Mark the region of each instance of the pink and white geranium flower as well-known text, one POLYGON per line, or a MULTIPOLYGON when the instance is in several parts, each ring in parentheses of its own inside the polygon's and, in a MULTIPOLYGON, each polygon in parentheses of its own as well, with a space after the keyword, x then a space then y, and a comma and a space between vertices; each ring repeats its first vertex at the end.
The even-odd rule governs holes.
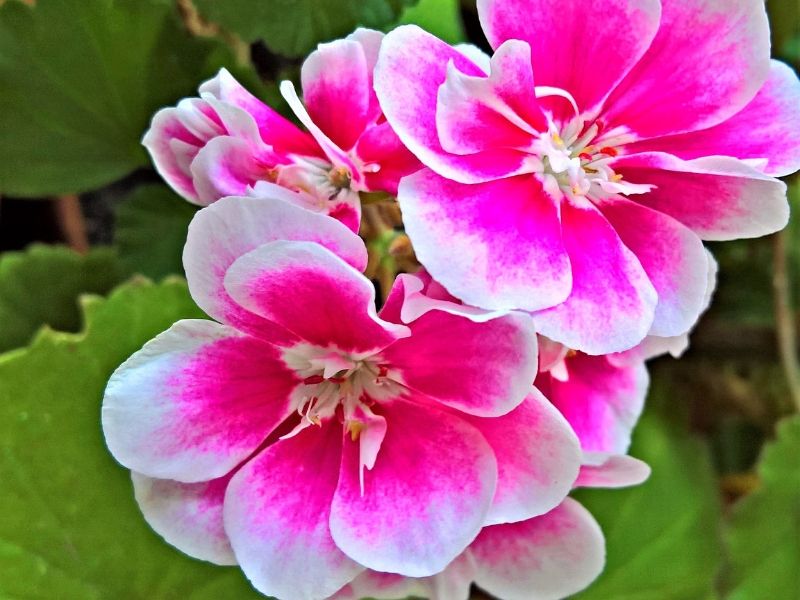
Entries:
POLYGON ((289 82, 284 82, 280 90, 307 131, 303 131, 249 93, 224 69, 214 78, 199 87, 200 97, 183 99, 176 107, 162 109, 156 115, 143 140, 159 172, 174 190, 195 204, 206 205, 222 197, 246 194, 260 182, 270 182, 304 193, 296 198, 303 207, 334 216, 357 232, 360 220, 359 191, 380 191, 396 195, 399 178, 418 169, 419 162, 403 145, 383 117, 373 89, 373 73, 383 33, 361 28, 345 39, 323 44, 306 59, 301 74, 305 107, 289 82))
POLYGON ((540 333, 590 355, 622 351, 639 344, 647 334, 667 338, 683 334, 695 323, 706 296, 708 260, 701 241, 761 236, 783 228, 789 216, 784 184, 775 178, 800 169, 800 137, 786 133, 800 129, 800 83, 789 67, 769 59, 769 28, 762 0, 611 0, 588 7, 585 1, 477 0, 482 25, 495 52, 491 58, 454 48, 414 26, 399 27, 385 38, 375 74, 376 91, 389 124, 428 168, 404 179, 398 193, 406 227, 422 264, 452 293, 469 304, 488 309, 520 309, 533 313, 540 333))
POLYGON ((242 197, 222 199, 198 213, 191 226, 183 260, 192 296, 214 321, 183 320, 147 344, 118 369, 109 382, 103 405, 103 428, 113 456, 134 472, 135 492, 147 520, 166 540, 192 556, 223 564, 238 564, 262 593, 292 600, 328 597, 367 569, 416 577, 434 576, 464 551, 485 525, 522 521, 548 512, 562 502, 579 475, 580 443, 560 413, 532 387, 537 368, 536 339, 528 315, 514 314, 483 321, 433 308, 407 324, 400 321, 405 296, 399 287, 379 315, 375 309, 373 284, 361 274, 367 254, 359 238, 338 221, 297 207, 288 201, 242 197))

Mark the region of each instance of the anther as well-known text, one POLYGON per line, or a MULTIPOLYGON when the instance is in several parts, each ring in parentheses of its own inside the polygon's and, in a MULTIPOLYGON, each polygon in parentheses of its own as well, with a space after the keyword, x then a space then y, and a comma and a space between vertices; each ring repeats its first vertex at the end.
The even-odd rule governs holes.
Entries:
POLYGON ((321 383, 325 381, 324 377, 320 375, 313 375, 304 379, 303 382, 307 385, 312 385, 321 383))
POLYGON ((579 158, 580 158, 585 161, 591 161, 593 160, 593 156, 586 152, 582 152, 584 153, 579 154, 579 158))
POLYGON ((615 157, 618 156, 619 152, 614 148, 610 147, 602 147, 599 152, 606 155, 611 157, 615 157))

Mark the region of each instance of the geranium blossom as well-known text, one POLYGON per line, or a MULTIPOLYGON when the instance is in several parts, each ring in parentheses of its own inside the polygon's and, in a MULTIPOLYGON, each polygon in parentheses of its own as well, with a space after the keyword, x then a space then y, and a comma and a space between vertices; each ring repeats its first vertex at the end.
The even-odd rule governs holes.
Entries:
POLYGON ((119 461, 133 471, 137 497, 148 521, 165 539, 191 555, 223 564, 238 563, 259 591, 284 599, 326 598, 367 569, 418 577, 435 575, 466 549, 485 525, 522 521, 548 512, 561 503, 578 476, 581 444, 559 412, 532 387, 537 368, 536 338, 528 316, 518 313, 485 320, 433 309, 406 324, 399 319, 406 297, 400 284, 379 315, 375 312, 373 284, 360 273, 367 259, 363 242, 337 221, 275 198, 225 198, 198 213, 190 228, 184 259, 190 291, 200 307, 217 321, 183 320, 156 338, 121 366, 109 382, 103 406, 103 427, 110 450, 119 461))
POLYGON ((224 68, 216 77, 200 86, 200 97, 183 99, 177 106, 159 110, 143 140, 160 174, 180 194, 194 203, 206 205, 224 196, 244 195, 260 182, 271 182, 304 193, 296 198, 303 206, 338 218, 354 230, 358 229, 360 218, 359 191, 379 191, 396 194, 399 178, 419 168, 418 161, 402 144, 383 118, 373 88, 373 70, 384 34, 372 30, 360 29, 345 39, 322 45, 303 63, 301 75, 305 105, 298 98, 291 83, 285 81, 280 90, 308 132, 300 129, 249 93, 224 68))
POLYGON ((668 339, 685 333, 696 322, 707 294, 709 261, 701 241, 760 236, 781 229, 789 218, 785 184, 776 179, 800 168, 800 138, 786 133, 800 129, 800 83, 789 67, 770 60, 768 21, 762 0, 700 0, 693 2, 646 0, 610 0, 590 9, 584 1, 478 0, 481 23, 495 52, 491 58, 453 48, 415 26, 399 27, 385 38, 376 70, 376 90, 387 120, 427 168, 402 180, 399 197, 405 224, 420 261, 449 291, 467 303, 487 309, 522 309, 533 313, 539 332, 574 349, 593 354, 615 353, 638 345, 647 334, 668 339))

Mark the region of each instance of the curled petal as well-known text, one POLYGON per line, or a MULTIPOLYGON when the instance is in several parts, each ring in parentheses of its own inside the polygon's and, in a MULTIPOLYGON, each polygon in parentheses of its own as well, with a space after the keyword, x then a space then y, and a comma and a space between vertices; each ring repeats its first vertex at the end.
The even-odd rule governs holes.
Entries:
POLYGON ((232 474, 211 481, 188 484, 167 480, 154 479, 132 472, 132 478, 136 500, 148 524, 170 544, 192 557, 221 565, 236 565, 237 562, 224 529, 222 509, 225 490, 232 474))

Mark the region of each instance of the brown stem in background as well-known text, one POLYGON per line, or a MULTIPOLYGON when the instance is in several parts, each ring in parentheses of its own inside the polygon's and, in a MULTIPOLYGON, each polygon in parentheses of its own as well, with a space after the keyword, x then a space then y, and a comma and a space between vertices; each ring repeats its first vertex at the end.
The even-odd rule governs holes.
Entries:
POLYGON ((800 413, 800 359, 798 358, 796 321, 791 302, 786 231, 782 231, 774 235, 773 240, 774 261, 773 272, 773 280, 776 328, 779 352, 785 375, 795 409, 800 413))
POLYGON ((90 247, 84 219, 78 196, 74 195, 67 195, 56 198, 54 202, 55 204, 57 220, 63 236, 67 244, 74 250, 79 253, 84 254, 88 252, 90 247))

